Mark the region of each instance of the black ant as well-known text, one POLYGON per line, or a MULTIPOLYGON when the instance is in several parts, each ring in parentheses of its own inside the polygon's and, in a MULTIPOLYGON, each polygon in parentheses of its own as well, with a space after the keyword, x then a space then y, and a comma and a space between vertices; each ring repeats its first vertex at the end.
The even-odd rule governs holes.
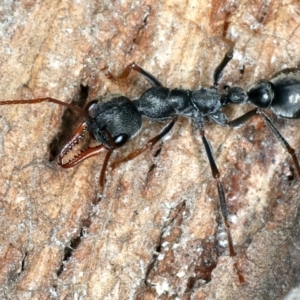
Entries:
POLYGON ((259 114, 283 146, 292 157, 298 173, 300 177, 300 167, 294 150, 282 136, 265 113, 263 109, 271 109, 276 115, 286 118, 296 119, 300 117, 300 69, 289 69, 281 71, 268 81, 259 79, 246 93, 241 87, 228 88, 220 92, 216 87, 224 69, 233 56, 233 48, 231 47, 213 74, 214 87, 201 87, 197 90, 171 89, 165 87, 152 75, 134 63, 130 64, 118 78, 126 78, 132 70, 138 71, 149 83, 152 87, 145 91, 139 98, 132 101, 124 96, 114 96, 108 102, 91 101, 84 109, 49 97, 25 100, 0 101, 0 105, 25 104, 31 104, 43 102, 50 102, 67 107, 77 112, 83 119, 72 137, 61 151, 58 157, 58 164, 65 168, 69 168, 90 157, 107 150, 100 175, 100 187, 103 188, 105 184, 105 175, 109 159, 114 150, 124 145, 136 135, 142 127, 142 116, 158 121, 170 121, 159 134, 147 142, 145 146, 134 151, 126 157, 111 164, 112 169, 121 163, 135 158, 163 138, 171 130, 179 115, 192 119, 201 136, 206 153, 211 169, 213 178, 216 180, 221 210, 225 225, 227 230, 230 256, 235 256, 233 244, 229 229, 228 212, 224 190, 210 144, 205 135, 204 128, 206 118, 222 126, 237 127, 241 126, 253 116, 259 114), (68 162, 64 163, 63 159, 72 147, 79 142, 86 130, 100 145, 85 150, 68 162), (222 108, 231 104, 243 104, 248 102, 257 107, 236 119, 230 121, 222 111, 222 108))

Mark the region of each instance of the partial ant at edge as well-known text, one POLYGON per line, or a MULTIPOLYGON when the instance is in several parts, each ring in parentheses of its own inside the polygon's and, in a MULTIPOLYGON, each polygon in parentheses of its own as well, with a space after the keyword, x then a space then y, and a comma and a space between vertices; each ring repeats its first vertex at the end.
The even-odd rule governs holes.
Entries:
POLYGON ((208 119, 224 127, 240 127, 255 115, 259 115, 276 137, 292 158, 298 174, 300 177, 300 167, 295 151, 280 133, 264 110, 271 110, 275 115, 285 118, 295 119, 300 118, 300 68, 284 69, 269 80, 260 80, 253 84, 247 92, 240 87, 232 87, 222 90, 218 90, 218 83, 226 66, 233 57, 233 44, 220 63, 216 68, 213 74, 213 87, 200 87, 196 90, 178 89, 170 89, 162 85, 158 79, 133 62, 127 66, 120 76, 115 79, 126 79, 133 69, 144 77, 151 86, 138 98, 133 100, 121 95, 115 95, 105 103, 94 99, 83 108, 49 97, 26 100, 14 100, 0 101, 0 105, 27 104, 34 104, 44 102, 49 102, 64 106, 76 112, 83 119, 70 139, 58 154, 58 164, 63 168, 70 168, 85 160, 102 152, 107 151, 100 174, 100 189, 104 189, 106 171, 110 158, 114 150, 122 147, 129 141, 136 136, 142 127, 142 116, 157 121, 168 121, 167 125, 156 136, 151 139, 142 147, 134 151, 125 157, 110 164, 112 170, 120 164, 136 157, 154 145, 170 132, 176 121, 180 116, 192 119, 194 125, 201 137, 213 177, 216 181, 221 211, 227 233, 229 252, 230 256, 236 256, 232 240, 225 193, 211 145, 206 137, 204 129, 205 123, 208 119), (68 162, 62 162, 65 156, 82 138, 86 131, 99 145, 87 148, 68 162), (247 103, 252 104, 255 108, 233 120, 229 120, 222 109, 227 106, 233 104, 241 105, 247 103))

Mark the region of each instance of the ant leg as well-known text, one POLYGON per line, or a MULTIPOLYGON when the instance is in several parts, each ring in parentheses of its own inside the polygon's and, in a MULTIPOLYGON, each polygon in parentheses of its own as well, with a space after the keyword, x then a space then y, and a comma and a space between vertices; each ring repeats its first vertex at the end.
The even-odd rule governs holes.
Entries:
POLYGON ((219 125, 223 126, 224 127, 228 126, 232 128, 238 128, 244 125, 249 119, 258 114, 258 109, 256 108, 233 120, 229 120, 225 114, 221 112, 219 112, 213 115, 209 115, 208 118, 219 125))
POLYGON ((84 110, 77 106, 52 98, 48 97, 45 98, 39 98, 27 100, 12 100, 0 101, 0 105, 4 105, 23 104, 33 104, 37 103, 46 102, 55 103, 59 105, 64 106, 72 110, 77 112, 80 115, 86 117, 90 119, 91 117, 88 113, 88 112, 84 110))
POLYGON ((160 140, 171 130, 175 123, 177 119, 177 116, 173 118, 172 121, 163 128, 158 135, 151 139, 142 147, 134 151, 127 156, 116 161, 111 164, 111 166, 112 170, 116 168, 119 164, 129 161, 135 158, 144 152, 149 148, 151 148, 160 140))
POLYGON ((271 120, 262 110, 258 110, 258 112, 256 113, 260 114, 260 115, 268 126, 279 141, 281 144, 285 149, 291 156, 296 167, 299 178, 300 176, 300 169, 299 162, 295 153, 295 149, 291 147, 275 126, 271 120))
POLYGON ((209 142, 206 137, 203 129, 201 129, 200 133, 202 137, 202 141, 208 158, 212 173, 213 178, 216 180, 217 184, 219 197, 220 205, 221 210, 223 218, 227 233, 228 240, 228 244, 230 256, 235 256, 236 254, 234 250, 230 229, 228 218, 228 213, 226 200, 223 186, 220 179, 220 174, 217 167, 213 154, 211 146, 209 142))
POLYGON ((109 78, 111 79, 120 80, 118 79, 122 80, 126 79, 129 75, 132 69, 136 71, 142 75, 153 87, 158 87, 162 86, 162 85, 157 78, 154 77, 154 76, 143 69, 135 63, 134 62, 130 64, 129 64, 119 76, 115 77, 110 73, 107 74, 109 74, 109 78))
POLYGON ((275 126, 271 120, 260 108, 256 108, 246 113, 240 117, 231 121, 230 121, 225 124, 231 127, 239 127, 241 126, 252 117, 256 115, 260 115, 261 117, 285 149, 291 156, 293 160, 295 166, 297 170, 298 175, 300 178, 300 167, 299 162, 295 153, 295 149, 290 146, 289 144, 275 126))
POLYGON ((163 86, 159 80, 151 74, 147 72, 136 64, 134 63, 133 62, 134 66, 133 69, 141 74, 153 87, 161 87, 163 86))
POLYGON ((217 66, 213 74, 213 83, 215 87, 217 87, 221 79, 225 68, 229 62, 233 57, 233 50, 235 43, 228 39, 224 38, 222 40, 231 47, 230 48, 229 50, 228 50, 220 64, 217 66))
POLYGON ((111 155, 116 147, 115 142, 113 138, 108 130, 104 129, 103 131, 107 134, 109 140, 110 148, 106 155, 105 159, 104 160, 100 174, 99 182, 101 190, 103 190, 106 180, 105 182, 106 171, 108 163, 109 160, 111 155))
POLYGON ((105 180, 106 171, 109 159, 110 159, 111 154, 112 154, 114 149, 110 149, 107 153, 103 162, 102 169, 101 169, 99 181, 101 189, 103 189, 106 181, 105 180))
POLYGON ((226 126, 226 125, 233 128, 238 128, 244 125, 249 119, 258 114, 258 108, 254 109, 235 119, 230 121, 228 121, 223 125, 226 126))

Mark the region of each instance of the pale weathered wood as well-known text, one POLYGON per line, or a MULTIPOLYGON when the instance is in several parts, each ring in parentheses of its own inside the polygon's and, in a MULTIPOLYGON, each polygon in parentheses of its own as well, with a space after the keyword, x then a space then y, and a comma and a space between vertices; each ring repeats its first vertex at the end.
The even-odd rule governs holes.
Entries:
MULTIPOLYGON (((97 196, 99 174, 104 156, 95 157, 70 170, 63 170, 54 162, 49 162, 49 145, 59 131, 64 109, 53 104, 42 104, 30 106, 0 106, 0 194, 1 230, 0 299, 280 299, 293 287, 299 285, 299 178, 294 174, 292 161, 258 117, 237 131, 207 123, 206 133, 212 144, 225 188, 230 211, 237 216, 232 225, 232 233, 238 257, 229 258, 224 248, 218 245, 220 218, 217 192, 199 137, 188 120, 179 119, 167 140, 134 160, 122 165, 109 175, 103 199, 96 207, 92 204, 97 196), (65 253, 70 245, 77 249, 63 262, 65 253), (245 283, 240 283, 238 273, 244 277, 245 283)), ((80 84, 89 85, 89 99, 111 93, 121 93, 135 99, 150 86, 135 73, 124 83, 110 81, 104 74, 108 69, 114 74, 120 73, 126 65, 134 61, 153 74, 166 86, 195 89, 201 85, 211 86, 213 71, 229 48, 222 39, 223 34, 236 43, 234 55, 223 76, 222 84, 238 85, 247 88, 258 79, 267 78, 284 68, 298 66, 300 59, 300 1, 175 1, 94 1, 47 0, 3 3, 1 8, 0 87, 2 100, 48 96, 69 102, 79 96, 80 84)), ((274 118, 277 126, 295 149, 300 150, 299 121, 274 118)), ((115 154, 115 158, 123 156, 156 134, 163 125, 145 120, 143 132, 124 149, 115 154)), ((239 116, 249 106, 226 109, 230 117, 239 116)))

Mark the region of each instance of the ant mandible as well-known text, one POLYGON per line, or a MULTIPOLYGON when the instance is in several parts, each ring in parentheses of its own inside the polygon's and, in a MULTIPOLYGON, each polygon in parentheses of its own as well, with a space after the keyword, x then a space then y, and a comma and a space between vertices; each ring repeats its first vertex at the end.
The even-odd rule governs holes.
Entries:
POLYGON ((138 133, 142 127, 142 116, 159 121, 170 121, 158 135, 151 139, 141 148, 136 150, 125 157, 111 164, 112 170, 119 164, 135 158, 160 140, 171 130, 179 116, 193 119, 194 126, 199 130, 212 173, 212 177, 216 180, 221 210, 227 233, 230 257, 235 255, 228 218, 228 212, 224 190, 211 146, 205 135, 204 128, 206 118, 222 126, 240 127, 253 116, 258 115, 262 118, 283 146, 292 157, 299 176, 300 176, 300 166, 294 150, 279 132, 264 111, 264 109, 269 109, 279 116, 294 119, 300 118, 300 69, 287 69, 280 72, 268 81, 259 79, 246 93, 241 87, 232 87, 219 92, 217 87, 224 69, 233 56, 233 47, 231 47, 213 74, 214 87, 201 87, 197 90, 171 89, 165 87, 152 75, 134 63, 130 64, 118 78, 126 78, 133 69, 141 74, 153 86, 147 90, 138 98, 132 101, 124 96, 115 96, 105 103, 94 100, 87 104, 84 109, 49 97, 25 100, 0 101, 0 105, 25 104, 33 104, 43 102, 50 102, 67 107, 77 112, 83 119, 68 143, 62 149, 58 157, 58 164, 64 168, 69 168, 88 158, 107 150, 100 175, 100 186, 103 190, 105 183, 105 175, 109 159, 114 150, 124 145, 138 133), (71 160, 64 164, 63 159, 76 143, 81 140, 86 130, 100 144, 95 147, 89 147, 71 160), (223 107, 232 104, 243 104, 247 102, 257 107, 231 122, 222 111, 223 107))

